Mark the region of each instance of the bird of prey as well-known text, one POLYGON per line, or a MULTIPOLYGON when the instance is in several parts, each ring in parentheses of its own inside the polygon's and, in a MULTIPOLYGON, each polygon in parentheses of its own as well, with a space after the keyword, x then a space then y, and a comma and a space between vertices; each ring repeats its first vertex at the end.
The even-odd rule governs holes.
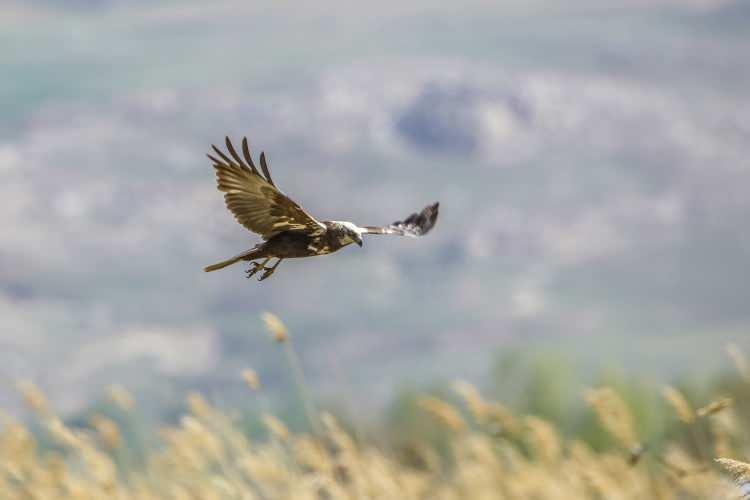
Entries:
POLYGON ((215 271, 240 261, 250 261, 251 266, 247 273, 248 279, 262 270, 259 281, 266 279, 272 275, 282 260, 289 258, 309 257, 330 254, 352 243, 362 246, 364 234, 388 234, 415 237, 422 236, 432 229, 437 219, 439 204, 435 203, 427 206, 419 213, 413 213, 403 220, 384 227, 365 226, 361 227, 346 221, 318 221, 277 188, 271 177, 264 152, 259 157, 260 171, 256 166, 251 157, 247 139, 243 137, 241 158, 227 136, 225 140, 228 155, 212 144, 213 151, 218 155, 207 154, 215 169, 218 190, 223 191, 226 205, 239 223, 265 240, 252 248, 231 258, 203 268, 207 272, 215 271), (277 259, 273 266, 266 267, 267 263, 273 258, 277 259))

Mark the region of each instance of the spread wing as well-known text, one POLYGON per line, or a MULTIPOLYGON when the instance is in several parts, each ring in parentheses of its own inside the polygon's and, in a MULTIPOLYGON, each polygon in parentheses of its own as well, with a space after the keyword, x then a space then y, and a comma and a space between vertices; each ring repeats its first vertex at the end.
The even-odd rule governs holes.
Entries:
POLYGON ((420 212, 411 214, 404 221, 397 221, 386 227, 376 227, 368 226, 364 227, 364 234, 390 234, 414 237, 422 236, 430 231, 434 226, 438 217, 439 203, 437 202, 427 206, 420 212))
POLYGON ((310 234, 318 234, 325 231, 325 226, 312 217, 296 203, 280 191, 275 185, 270 175, 264 152, 260 156, 260 165, 262 173, 258 171, 250 155, 247 139, 243 137, 242 146, 243 159, 237 153, 228 137, 226 137, 226 148, 231 158, 214 145, 212 147, 218 157, 207 155, 212 162, 216 172, 218 190, 225 193, 224 197, 227 206, 239 223, 249 230, 267 239, 276 234, 285 231, 303 231, 310 234))

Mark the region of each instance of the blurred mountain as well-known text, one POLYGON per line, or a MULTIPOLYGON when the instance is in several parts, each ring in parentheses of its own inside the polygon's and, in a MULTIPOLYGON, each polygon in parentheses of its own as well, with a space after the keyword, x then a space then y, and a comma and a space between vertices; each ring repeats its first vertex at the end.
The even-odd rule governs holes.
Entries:
POLYGON ((16 7, 6 10, 0 55, 12 76, 0 82, 0 252, 0 373, 8 379, 31 378, 52 394, 62 409, 72 411, 86 405, 104 386, 116 381, 167 408, 187 389, 198 386, 218 399, 240 397, 239 370, 253 365, 270 386, 284 386, 287 376, 257 317, 271 309, 286 321, 315 390, 376 404, 387 399, 400 380, 483 375, 494 352, 516 345, 537 345, 572 351, 589 360, 609 359, 659 374, 719 364, 721 343, 747 339, 750 237, 743 229, 750 214, 750 99, 749 34, 722 36, 695 26, 695 16, 738 19, 747 8, 739 2, 709 9, 657 8, 626 2, 618 8, 504 5, 373 7, 367 21, 344 7, 336 20, 313 9, 287 10, 228 1, 211 5, 169 2, 82 13, 75 10, 16 7), (320 259, 285 262, 270 281, 245 281, 242 265, 207 276, 201 267, 250 247, 258 239, 236 224, 224 207, 204 152, 225 136, 248 136, 255 152, 266 150, 276 183, 317 217, 383 225, 437 199, 443 204, 437 229, 425 239, 370 238, 363 247, 320 259))

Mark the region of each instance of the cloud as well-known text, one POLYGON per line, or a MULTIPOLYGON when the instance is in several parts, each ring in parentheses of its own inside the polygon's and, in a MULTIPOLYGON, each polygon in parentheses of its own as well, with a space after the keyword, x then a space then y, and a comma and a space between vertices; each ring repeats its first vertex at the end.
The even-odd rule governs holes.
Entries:
POLYGON ((95 376, 98 371, 119 364, 124 364, 146 358, 153 362, 156 374, 167 375, 189 375, 204 374, 215 368, 220 358, 217 332, 209 328, 166 329, 157 327, 128 327, 103 338, 99 338, 81 348, 67 364, 66 376, 70 378, 72 383, 82 382, 85 378, 95 376))
MULTIPOLYGON (((122 286, 137 293, 180 287, 192 280, 182 269, 199 269, 203 263, 243 249, 251 241, 225 212, 203 156, 208 141, 221 142, 223 132, 243 131, 268 151, 278 181, 316 215, 370 218, 381 224, 413 210, 418 201, 477 192, 449 206, 447 214, 464 225, 449 227, 419 245, 459 245, 468 257, 484 259, 513 258, 520 264, 519 273, 539 259, 552 271, 611 258, 660 241, 673 243, 693 230, 687 215, 697 204, 729 217, 737 208, 726 204, 725 188, 741 190, 739 165, 748 131, 731 100, 697 106, 659 88, 608 77, 595 78, 564 74, 527 72, 493 74, 425 68, 403 74, 398 67, 321 75, 320 84, 295 94, 254 93, 213 88, 202 91, 155 90, 117 99, 103 107, 52 107, 41 110, 15 142, 6 144, 0 203, 3 225, 18 228, 0 236, 5 257, 2 271, 10 282, 32 282, 35 297, 60 300, 119 297, 122 286), (719 157, 725 160, 712 166, 710 183, 704 185, 706 161, 719 157), (379 175, 371 175, 370 162, 377 162, 379 175), (399 91, 383 91, 385 80, 399 91), (497 176, 500 165, 510 183, 497 176), (425 152, 432 165, 419 164, 425 152), (455 166, 456 155, 468 157, 455 166)), ((414 252, 402 241, 376 244, 386 258, 373 266, 387 287, 401 286, 396 255, 414 252)), ((198 291, 178 301, 165 297, 179 311, 191 309, 204 320, 205 306, 198 291)), ((163 307, 144 304, 143 315, 162 316, 163 307)), ((296 291, 297 300, 310 301, 309 292, 296 291)))
MULTIPOLYGON (((520 47, 517 57, 529 64, 497 64, 502 57, 462 58, 415 56, 350 63, 349 52, 335 52, 334 62, 306 61, 305 67, 263 69, 278 76, 264 81, 240 61, 216 56, 228 47, 265 47, 243 38, 245 24, 217 25, 216 37, 197 40, 192 27, 212 8, 193 5, 128 11, 131 21, 147 19, 158 63, 143 60, 143 73, 126 64, 102 79, 105 90, 90 96, 80 84, 94 81, 75 73, 75 100, 49 82, 50 99, 25 105, 22 119, 13 119, 0 147, 0 360, 6 377, 56 375, 61 359, 71 362, 70 375, 54 387, 61 393, 94 394, 86 385, 98 373, 128 374, 135 380, 155 375, 171 384, 199 378, 209 384, 225 380, 250 361, 273 373, 278 369, 255 320, 259 311, 270 309, 282 316, 314 359, 345 358, 359 362, 372 352, 360 346, 382 345, 385 351, 432 349, 436 357, 477 349, 463 340, 461 330, 490 347, 498 332, 583 333, 646 316, 665 331, 691 321, 711 329, 750 321, 740 299, 748 295, 747 241, 742 230, 750 213, 747 163, 750 123, 741 64, 744 42, 708 41, 681 33, 628 44, 622 55, 611 37, 581 32, 592 47, 600 40, 633 64, 612 71, 551 57, 540 63, 527 58, 540 48, 520 47), (254 155, 265 149, 276 180, 284 190, 320 219, 349 219, 365 224, 386 224, 438 199, 444 207, 436 230, 424 239, 370 238, 364 247, 309 261, 286 260, 272 280, 260 284, 245 280, 239 267, 206 276, 201 267, 247 248, 258 240, 235 223, 216 190, 205 152, 225 136, 249 136, 254 155), (164 67, 161 55, 193 51, 161 23, 186 29, 205 61, 164 67), (675 65, 658 72, 639 51, 647 47, 675 65), (694 60, 711 61, 713 74, 695 68, 694 60), (337 352, 336 338, 348 334, 346 348, 337 352), (158 41, 171 40, 179 49, 167 50, 158 41)), ((101 58, 113 47, 80 47, 63 62, 94 52, 101 58)), ((133 50, 119 31, 117 50, 133 50)), ((325 368, 315 364, 310 378, 325 377, 325 368)), ((82 396, 65 404, 73 410, 86 402, 82 396)), ((220 13, 231 13, 235 4, 221 4, 220 13)), ((565 39, 562 27, 543 25, 565 39)), ((580 55, 578 46, 558 48, 580 55)))
POLYGON ((472 154, 477 147, 478 119, 475 112, 476 96, 468 89, 457 88, 447 89, 432 85, 428 85, 396 121, 396 127, 408 142, 424 150, 438 153, 443 152, 472 154))
POLYGON ((2 145, 0 148, 0 170, 10 170, 17 167, 20 163, 20 156, 17 150, 9 145, 2 145))

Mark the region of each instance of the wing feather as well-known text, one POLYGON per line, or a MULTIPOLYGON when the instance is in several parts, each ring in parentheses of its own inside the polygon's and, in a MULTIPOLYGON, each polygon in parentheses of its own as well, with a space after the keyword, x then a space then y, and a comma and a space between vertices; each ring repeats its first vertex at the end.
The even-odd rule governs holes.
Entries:
POLYGON ((243 161, 227 136, 225 143, 231 159, 218 148, 212 144, 213 149, 219 157, 207 155, 212 162, 216 173, 218 189, 225 193, 225 204, 240 224, 267 239, 274 235, 284 231, 302 231, 312 234, 320 234, 326 227, 311 216, 295 202, 280 191, 272 182, 264 154, 261 154, 261 167, 264 175, 260 174, 252 161, 246 137, 242 142, 243 161))
POLYGON ((244 165, 243 161, 239 156, 235 150, 228 136, 224 138, 227 150, 235 161, 237 165, 238 165, 245 170, 248 168, 244 165))
POLYGON ((261 151, 260 159, 260 163, 262 171, 264 175, 270 184, 276 186, 273 182, 266 162, 265 153, 261 151))
POLYGON ((248 142, 246 137, 243 137, 242 144, 242 148, 244 157, 246 162, 250 167, 255 175, 260 175, 252 159, 249 148, 248 142))
POLYGON ((364 234, 389 234, 414 237, 422 236, 428 233, 434 226, 438 217, 439 207, 439 203, 437 202, 427 206, 421 211, 413 213, 402 221, 397 221, 388 226, 383 227, 369 226, 364 227, 364 234))

